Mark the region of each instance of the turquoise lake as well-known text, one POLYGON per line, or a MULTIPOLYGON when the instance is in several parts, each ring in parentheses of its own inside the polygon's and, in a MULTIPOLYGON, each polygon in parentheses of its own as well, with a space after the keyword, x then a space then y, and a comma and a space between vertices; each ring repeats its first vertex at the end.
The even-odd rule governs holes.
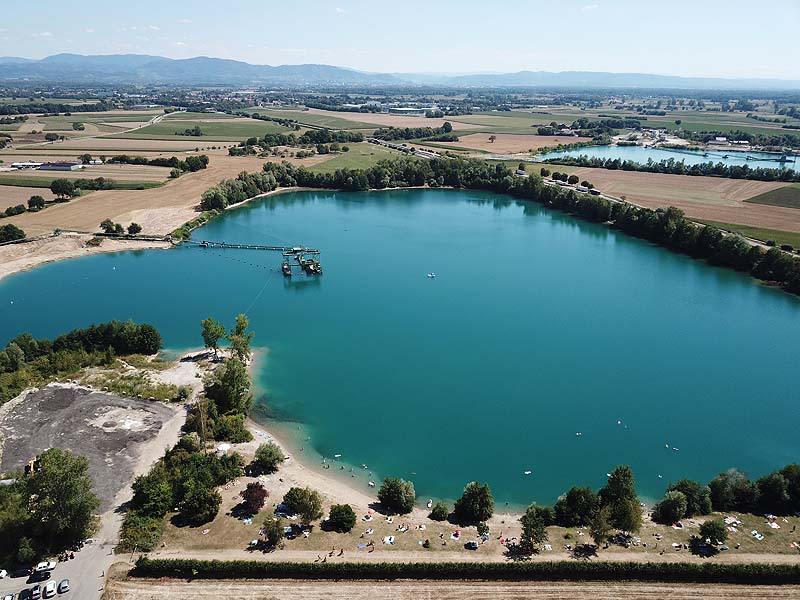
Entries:
POLYGON ((614 465, 631 464, 643 497, 659 498, 668 482, 686 476, 704 481, 733 465, 757 476, 798 459, 797 425, 800 421, 797 363, 800 317, 799 300, 732 271, 714 268, 604 227, 492 193, 445 190, 409 190, 360 193, 297 192, 252 202, 195 231, 194 239, 269 244, 303 244, 322 249, 323 276, 282 278, 279 253, 190 247, 91 256, 47 265, 0 281, 0 344, 24 330, 43 337, 114 318, 154 323, 170 350, 201 346, 199 321, 211 314, 230 326, 236 313, 248 312, 258 345, 270 348, 258 370, 258 419, 278 419, 311 463, 340 453, 345 477, 354 466, 354 485, 391 474, 413 479, 420 497, 453 499, 470 480, 488 480, 499 503, 551 502, 572 484, 601 486, 614 465))
POLYGON ((566 151, 554 152, 537 155, 537 160, 544 160, 565 157, 573 157, 586 156, 590 158, 627 160, 645 164, 651 159, 655 162, 672 159, 676 161, 682 161, 688 166, 710 162, 722 163, 728 166, 741 166, 746 165, 752 168, 779 169, 784 168, 796 170, 800 167, 800 158, 796 156, 787 156, 787 162, 779 162, 780 155, 751 151, 734 151, 726 149, 710 149, 706 151, 674 150, 636 146, 592 146, 566 151))

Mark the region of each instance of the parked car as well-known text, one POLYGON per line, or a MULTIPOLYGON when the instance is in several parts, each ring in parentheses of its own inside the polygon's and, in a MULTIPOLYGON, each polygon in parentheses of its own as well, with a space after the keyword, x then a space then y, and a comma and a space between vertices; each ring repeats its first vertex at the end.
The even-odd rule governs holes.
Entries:
POLYGON ((9 593, 3 596, 3 600, 14 600, 15 597, 13 593, 9 593))
POLYGON ((65 593, 69 591, 70 591, 70 583, 68 579, 63 579, 58 585, 58 593, 65 593))
POLYGON ((51 578, 51 571, 34 571, 28 578, 26 581, 28 584, 45 581, 51 578))
POLYGON ((469 550, 477 550, 479 546, 478 542, 474 541, 471 541, 466 543, 464 547, 469 550))
POLYGON ((53 571, 56 567, 56 562, 52 561, 45 561, 40 563, 35 567, 34 571, 53 571))
POLYGON ((43 592, 43 596, 45 599, 54 597, 56 594, 56 581, 51 581, 46 584, 43 592))
POLYGON ((31 590, 31 599, 34 600, 40 600, 41 598, 41 586, 37 584, 31 590))

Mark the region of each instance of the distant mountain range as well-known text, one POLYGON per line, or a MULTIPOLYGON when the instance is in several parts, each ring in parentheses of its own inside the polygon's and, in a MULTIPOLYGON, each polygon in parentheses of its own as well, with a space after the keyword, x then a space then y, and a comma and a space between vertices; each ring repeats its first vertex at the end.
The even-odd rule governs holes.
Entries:
POLYGON ((537 87, 596 88, 767 89, 800 90, 800 80, 760 79, 734 79, 670 76, 634 73, 610 73, 571 71, 560 72, 522 71, 514 73, 449 75, 402 73, 372 73, 334 66, 313 64, 272 66, 251 64, 239 61, 205 57, 178 59, 136 54, 87 56, 74 54, 58 54, 40 60, 0 56, 0 81, 7 83, 20 82, 66 82, 88 84, 118 84, 129 83, 197 85, 293 85, 391 86, 404 85, 470 87, 537 87))

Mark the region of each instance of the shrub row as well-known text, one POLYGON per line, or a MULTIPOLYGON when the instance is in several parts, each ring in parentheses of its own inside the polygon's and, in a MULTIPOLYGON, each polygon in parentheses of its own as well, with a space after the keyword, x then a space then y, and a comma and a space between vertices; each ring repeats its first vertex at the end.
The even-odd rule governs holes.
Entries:
POLYGON ((361 563, 355 562, 333 563, 309 563, 235 560, 237 561, 181 559, 152 559, 141 557, 130 574, 139 577, 169 577, 215 579, 364 579, 373 580, 396 579, 462 580, 538 581, 559 580, 605 580, 751 584, 772 585, 800 583, 800 564, 677 563, 577 561, 517 562, 469 562, 361 563))

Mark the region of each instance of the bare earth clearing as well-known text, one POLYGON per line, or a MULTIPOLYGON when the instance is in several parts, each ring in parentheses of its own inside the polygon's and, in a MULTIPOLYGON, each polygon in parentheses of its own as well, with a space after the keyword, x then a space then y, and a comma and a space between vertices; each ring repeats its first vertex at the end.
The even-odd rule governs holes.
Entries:
POLYGON ((480 600, 545 598, 555 600, 604 600, 658 598, 669 598, 673 600, 742 598, 747 599, 781 599, 796 598, 800 593, 800 586, 750 586, 683 584, 579 582, 523 582, 404 581, 378 582, 291 581, 203 580, 188 582, 176 580, 114 580, 109 581, 105 598, 109 600, 202 599, 230 598, 260 600, 346 599, 351 600, 393 599, 436 600, 480 600))
MULTIPOLYGON (((331 117, 363 123, 375 124, 376 128, 393 126, 398 128, 439 127, 449 119, 443 118, 427 118, 423 116, 403 115, 396 115, 381 113, 368 113, 329 111, 311 108, 304 112, 317 115, 331 117)), ((467 124, 451 121, 454 130, 460 130, 473 128, 475 127, 467 124)))
POLYGON ((145 241, 105 239, 101 246, 86 246, 86 242, 91 239, 92 235, 70 234, 62 233, 61 235, 35 241, 28 243, 12 244, 0 247, 0 279, 17 272, 25 271, 40 265, 60 260, 93 254, 156 248, 166 248, 170 245, 165 242, 153 242, 145 241))
POLYGON ((652 208, 675 206, 683 210, 688 217, 787 231, 800 232, 800 210, 796 209, 746 203, 746 199, 789 184, 777 182, 766 182, 721 178, 620 171, 601 169, 567 167, 559 165, 547 165, 550 170, 577 174, 581 180, 586 179, 605 193, 618 197, 624 196, 630 202, 652 208))
POLYGON ((460 137, 458 142, 454 142, 452 145, 488 151, 494 153, 513 153, 526 152, 530 150, 537 150, 544 147, 551 147, 560 144, 569 144, 590 141, 590 138, 566 136, 547 136, 499 133, 495 134, 496 140, 490 143, 489 138, 492 134, 486 133, 476 133, 460 137))
MULTIPOLYGON (((57 205, 37 213, 27 213, 8 219, 32 236, 59 228, 81 231, 96 231, 100 222, 107 217, 126 226, 131 222, 138 222, 143 228, 143 233, 164 235, 197 216, 197 209, 202 193, 223 179, 235 177, 242 171, 260 171, 265 160, 254 157, 233 157, 218 153, 209 153, 210 161, 207 169, 193 173, 188 173, 159 188, 148 190, 103 190, 90 193, 66 203, 57 205)), ((310 165, 328 159, 329 155, 312 157, 296 163, 310 165)))
MULTIPOLYGON (((13 186, 0 186, 0 212, 8 207, 23 204, 27 206, 28 199, 33 195, 38 195, 43 197, 47 201, 52 200, 56 197, 46 188, 36 188, 13 186)), ((0 173, 0 177, 2 177, 3 173, 0 173)))

